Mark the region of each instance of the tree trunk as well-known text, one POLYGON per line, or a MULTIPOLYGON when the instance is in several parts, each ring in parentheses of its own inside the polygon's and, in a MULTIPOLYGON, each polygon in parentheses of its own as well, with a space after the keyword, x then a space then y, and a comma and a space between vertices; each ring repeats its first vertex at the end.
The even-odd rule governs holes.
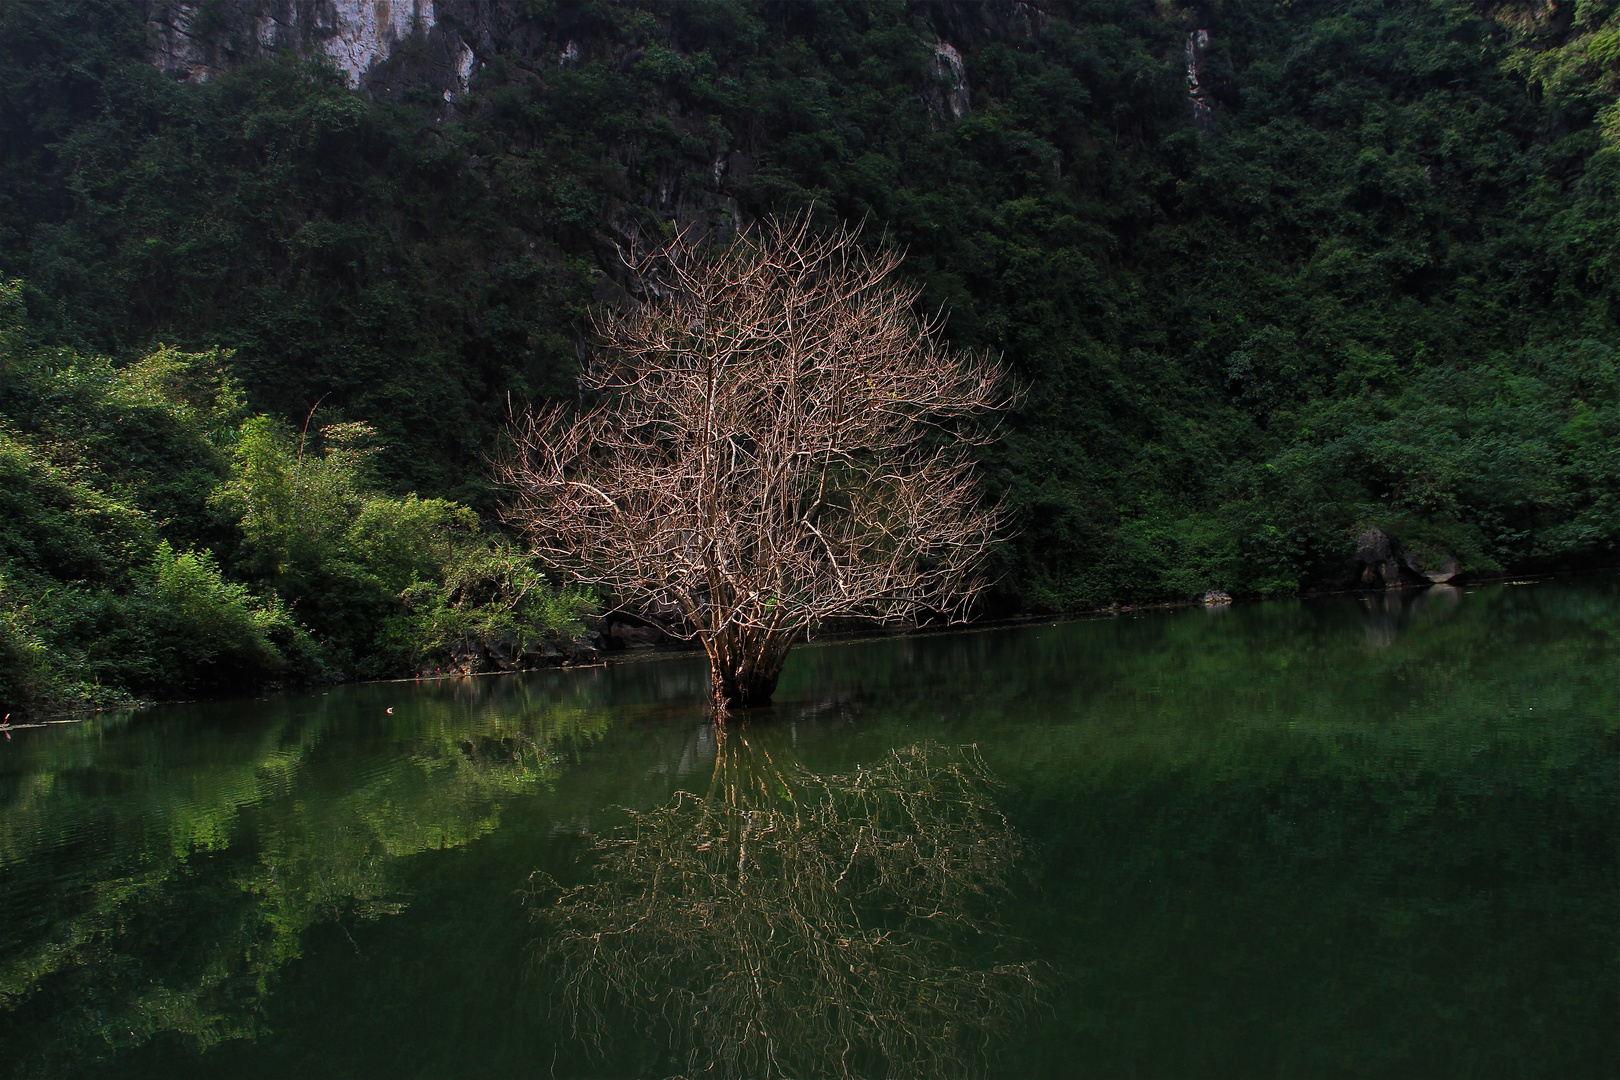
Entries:
POLYGON ((720 711, 766 705, 770 703, 796 633, 785 633, 781 631, 745 630, 732 627, 705 636, 703 641, 710 665, 712 691, 715 707, 720 711))
POLYGON ((765 705, 770 703, 780 675, 780 665, 776 670, 767 672, 758 670, 739 672, 711 671, 711 679, 716 706, 724 710, 765 705))

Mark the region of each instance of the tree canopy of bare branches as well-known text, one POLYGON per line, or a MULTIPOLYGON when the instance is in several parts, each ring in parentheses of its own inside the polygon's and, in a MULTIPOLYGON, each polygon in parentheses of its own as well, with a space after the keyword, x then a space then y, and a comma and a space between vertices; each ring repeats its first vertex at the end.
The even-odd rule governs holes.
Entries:
POLYGON ((718 707, 768 703, 790 647, 828 618, 903 619, 925 610, 959 617, 983 583, 978 573, 1002 517, 980 497, 969 449, 993 437, 986 419, 1010 399, 999 362, 949 349, 941 340, 939 321, 916 316, 917 288, 899 281, 900 255, 861 247, 856 231, 817 232, 807 218, 763 224, 716 253, 675 242, 636 265, 649 297, 634 312, 600 316, 601 359, 584 376, 590 407, 553 406, 522 418, 500 476, 510 491, 507 513, 550 565, 646 609, 675 612, 706 649, 718 707))

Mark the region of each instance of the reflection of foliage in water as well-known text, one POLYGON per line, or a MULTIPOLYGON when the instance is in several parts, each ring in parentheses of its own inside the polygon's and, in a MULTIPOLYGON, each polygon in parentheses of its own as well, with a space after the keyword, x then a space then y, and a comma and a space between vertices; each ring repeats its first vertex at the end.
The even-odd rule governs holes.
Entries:
POLYGON ((1004 943, 990 917, 1022 845, 989 794, 995 783, 975 748, 947 749, 924 744, 889 751, 880 763, 835 775, 780 771, 747 732, 722 731, 708 797, 680 792, 665 806, 633 813, 628 827, 597 842, 598 880, 555 894, 551 881, 537 874, 555 900, 537 913, 553 929, 543 955, 562 972, 561 1004, 578 1034, 597 1043, 624 1009, 668 1040, 677 1067, 690 1072, 752 1077, 829 1075, 946 1076, 970 1074, 986 1060, 991 1032, 1031 1004, 1038 986, 1033 963, 967 963, 969 951, 986 957, 1004 943))
POLYGON ((538 680, 419 690, 411 698, 397 688, 362 688, 326 699, 314 710, 297 712, 272 705, 220 737, 205 722, 192 730, 161 722, 129 725, 115 717, 60 731, 30 747, 26 766, 0 779, 0 865, 7 893, 47 892, 50 915, 0 927, 0 1015, 14 1031, 0 1044, 17 1075, 54 1074, 68 1061, 96 1058, 170 1032, 200 1048, 261 1033, 258 1002, 287 962, 299 956, 312 926, 374 919, 403 909, 390 863, 417 852, 461 846, 497 828, 503 806, 515 796, 549 787, 561 767, 558 745, 599 737, 607 718, 589 702, 524 692, 538 680), (70 851, 71 876, 48 876, 70 851), (384 715, 383 699, 410 702, 384 715))
POLYGON ((1574 711, 1601 719, 1610 731, 1620 714, 1620 681, 1612 678, 1612 657, 1620 643, 1620 577, 1533 588, 1479 587, 1456 594, 1433 589, 1355 599, 1239 605, 1233 608, 1121 618, 864 643, 858 648, 803 648, 783 678, 782 701, 839 690, 846 698, 901 725, 965 719, 964 734, 989 726, 1005 735, 994 743, 996 756, 1022 754, 1007 739, 1028 739, 1028 753, 1062 766, 1053 777, 1108 776, 1123 763, 1159 769, 1223 756, 1222 768, 1297 767, 1292 758, 1257 754, 1251 739, 1310 737, 1342 746, 1321 759, 1332 774, 1388 769, 1397 761, 1450 773, 1477 763, 1474 747, 1481 732, 1528 747, 1530 758, 1572 750, 1548 742, 1591 737, 1584 726, 1526 723, 1532 704, 1538 716, 1574 711))
POLYGON ((778 696, 784 701, 840 683, 870 740, 910 738, 919 727, 946 741, 997 733, 985 756, 1011 786, 1001 805, 1041 854, 1042 889, 1062 904, 1028 904, 1013 927, 1042 945, 1042 959, 1074 977, 1061 1026, 1032 1037, 1026 1053, 1054 1063, 1044 1075, 1423 1077, 1446 1075, 1619 1075, 1612 1019, 1620 1005, 1620 883, 1614 825, 1620 800, 1620 576, 1602 575, 1526 587, 1495 586, 1189 612, 803 650, 778 696))
MULTIPOLYGON (((823 773, 849 773, 925 736, 947 745, 976 741, 1005 786, 994 799, 1028 845, 997 915, 1062 985, 1001 1050, 1000 1075, 1412 1077, 1620 1075, 1612 1018, 1620 1013, 1620 873, 1614 826, 1620 801, 1620 576, 1380 597, 1373 611, 1359 599, 1257 605, 923 638, 900 638, 795 652, 770 727, 754 721, 747 741, 823 773)), ((572 885, 591 869, 575 860, 610 803, 657 807, 680 785, 704 793, 717 748, 698 711, 708 685, 696 658, 468 682, 455 691, 365 686, 283 704, 196 705, 134 723, 15 734, 0 760, 0 968, 29 956, 54 964, 0 1020, 0 1076, 517 1075, 643 1076, 686 1071, 636 1030, 658 1020, 598 997, 613 1034, 594 1070, 563 1024, 513 1023, 560 987, 518 960, 535 931, 513 896, 512 866, 543 866, 572 885), (555 757, 556 790, 532 801, 477 782, 464 744, 493 759, 502 733, 528 732, 555 757), (255 1045, 236 1039, 199 1058, 194 1048, 259 1016, 275 1028, 255 1045), (445 857, 397 858, 418 845, 457 847, 498 820, 496 835, 445 857), (265 951, 280 941, 304 957, 278 968, 265 951), (410 808, 430 795, 457 809, 447 817, 410 808), (363 924, 364 912, 401 902, 406 913, 363 924), (242 887, 275 869, 262 894, 242 887), (116 1055, 108 1039, 146 1044, 116 1055)), ((962 934, 960 967, 987 967, 994 937, 962 934)), ((873 1055, 850 1071, 896 1075, 873 1055)), ((487 761, 490 775, 549 788, 487 761)))

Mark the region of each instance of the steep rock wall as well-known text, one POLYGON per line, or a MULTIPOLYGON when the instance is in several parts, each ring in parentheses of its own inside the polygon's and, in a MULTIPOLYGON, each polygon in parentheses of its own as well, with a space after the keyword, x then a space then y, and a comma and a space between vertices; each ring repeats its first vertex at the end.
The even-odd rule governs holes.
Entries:
POLYGON ((415 88, 429 91, 447 99, 467 90, 477 56, 462 30, 483 24, 475 4, 446 4, 432 0, 232 0, 210 3, 200 0, 147 0, 145 13, 152 63, 180 81, 206 82, 231 66, 284 51, 320 51, 345 73, 351 85, 392 100, 415 88), (453 8, 448 19, 440 9, 453 8))

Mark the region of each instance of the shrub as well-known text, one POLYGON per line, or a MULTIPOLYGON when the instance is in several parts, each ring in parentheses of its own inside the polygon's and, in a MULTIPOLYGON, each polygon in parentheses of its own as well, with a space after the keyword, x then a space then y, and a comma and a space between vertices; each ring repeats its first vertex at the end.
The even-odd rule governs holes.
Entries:
POLYGON ((481 652, 508 643, 519 653, 537 644, 556 642, 582 632, 582 616, 596 605, 591 592, 555 587, 532 561, 502 536, 462 545, 444 567, 441 579, 420 581, 403 591, 404 612, 390 621, 386 636, 397 661, 416 669, 448 661, 458 648, 481 652))

